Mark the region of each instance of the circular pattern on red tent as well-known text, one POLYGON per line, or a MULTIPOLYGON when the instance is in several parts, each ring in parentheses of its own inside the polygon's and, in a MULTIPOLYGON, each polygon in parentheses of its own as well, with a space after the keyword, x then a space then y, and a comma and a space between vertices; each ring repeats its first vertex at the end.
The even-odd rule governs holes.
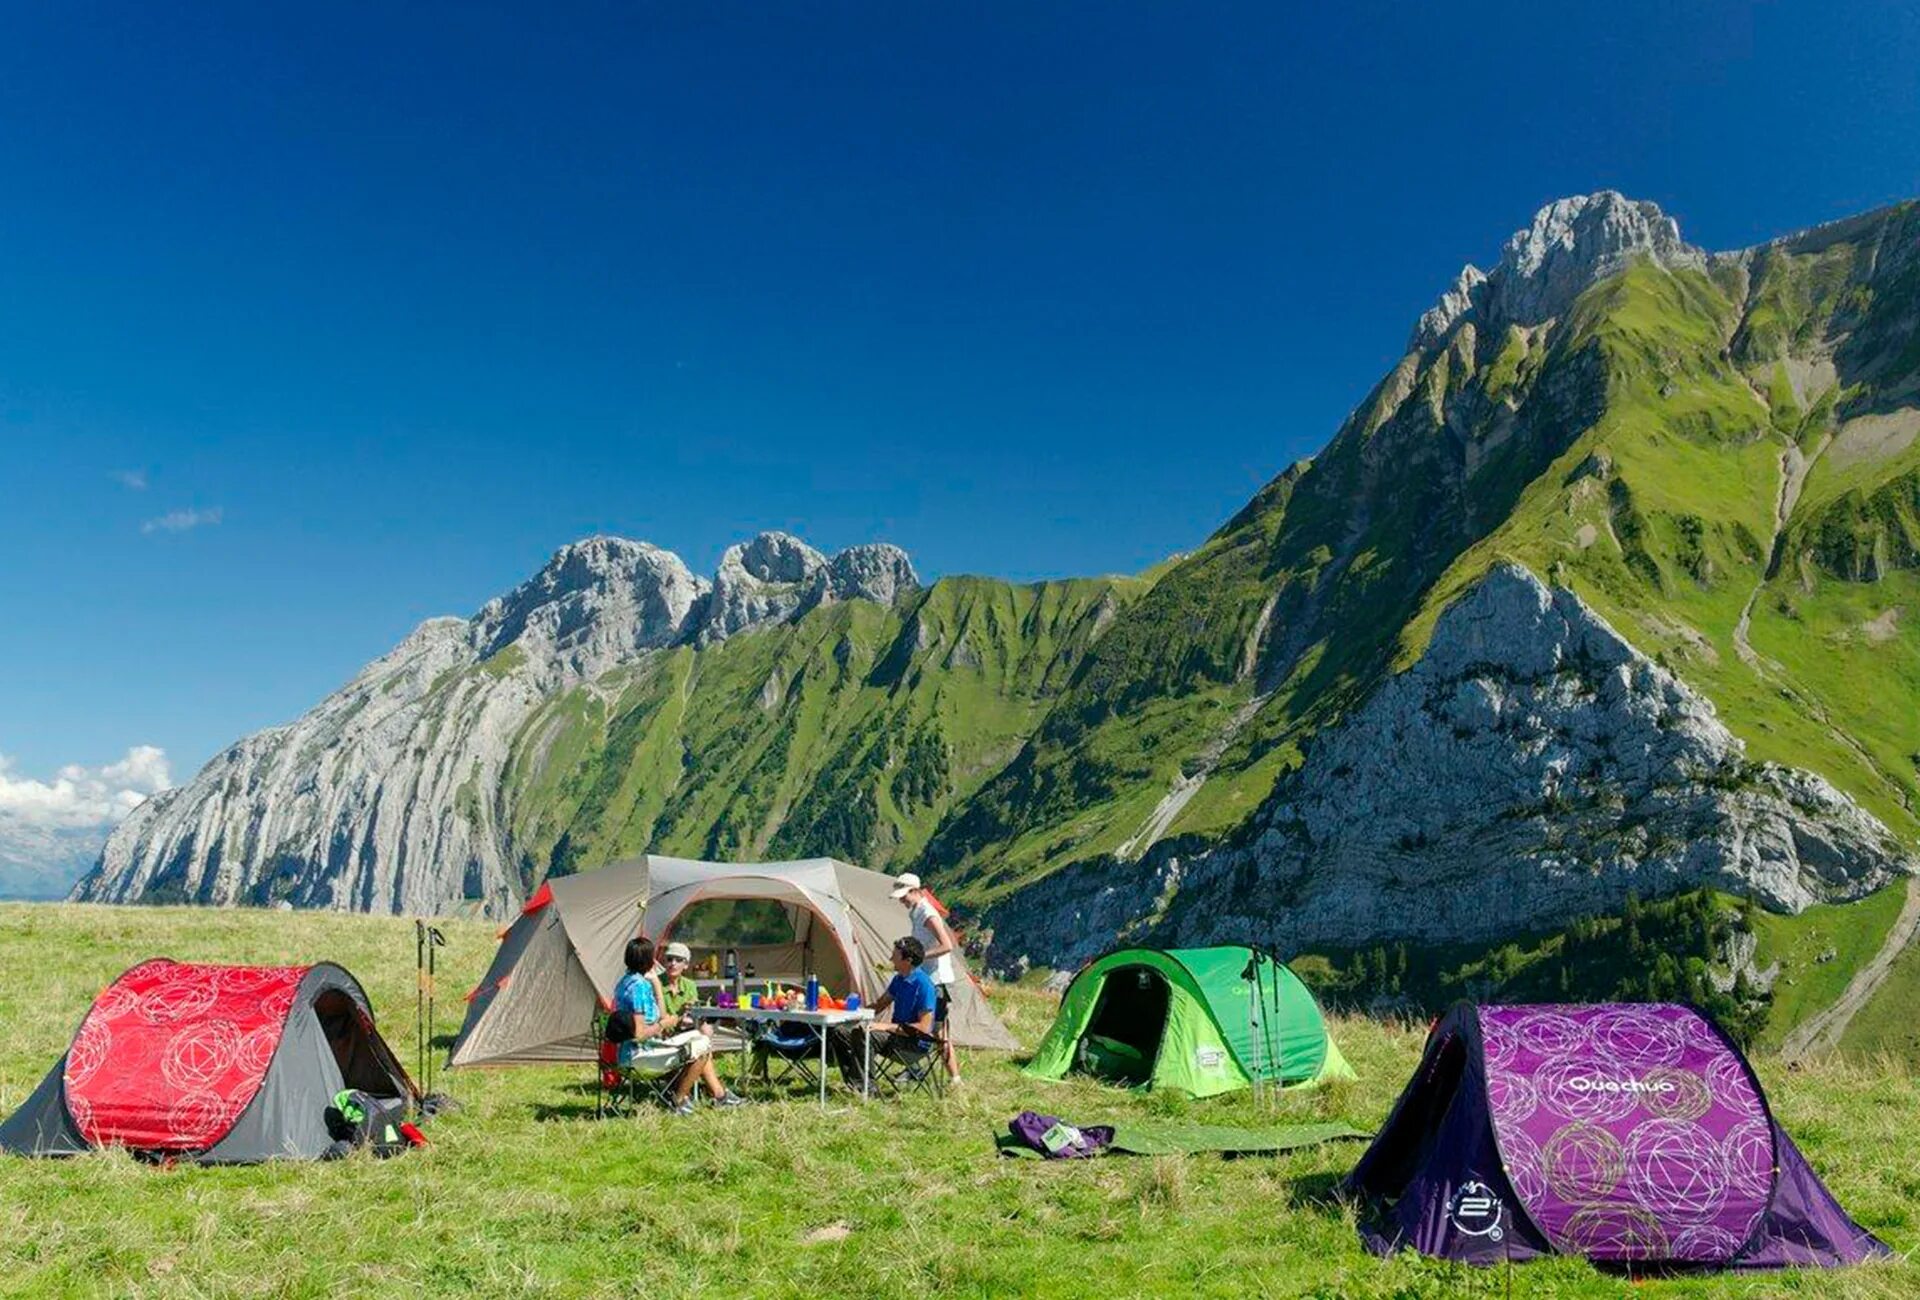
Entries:
POLYGON ((248 1033, 241 1041, 235 1058, 238 1068, 254 1074, 263 1074, 270 1064, 281 1038, 280 1025, 270 1023, 261 1026, 248 1033))
POLYGON ((212 1008, 220 993, 218 985, 210 978, 176 977, 147 988, 140 993, 138 1003, 139 1016, 150 1024, 163 1025, 175 1024, 204 1015, 212 1008))
POLYGON ((198 1150, 212 1145, 222 1137, 230 1125, 228 1104, 219 1094, 204 1090, 184 1094, 175 1099, 170 1106, 167 1114, 168 1138, 165 1147, 178 1150, 198 1150))
POLYGON ((241 1042, 241 1034, 230 1020, 206 1019, 182 1027, 169 1042, 163 1059, 162 1072, 167 1081, 184 1092, 208 1088, 232 1067, 241 1042))
POLYGON ((112 1044, 112 1034, 109 1021, 89 1018, 81 1027, 69 1049, 66 1062, 65 1076, 67 1080, 83 1084, 94 1076, 106 1060, 112 1044))
POLYGON ((80 1135, 92 1146, 121 1145, 142 1150, 195 1153, 218 1142, 253 1101, 270 1067, 307 968, 248 969, 237 975, 234 968, 156 960, 132 968, 97 999, 70 1048, 63 1073, 65 1105, 80 1135))

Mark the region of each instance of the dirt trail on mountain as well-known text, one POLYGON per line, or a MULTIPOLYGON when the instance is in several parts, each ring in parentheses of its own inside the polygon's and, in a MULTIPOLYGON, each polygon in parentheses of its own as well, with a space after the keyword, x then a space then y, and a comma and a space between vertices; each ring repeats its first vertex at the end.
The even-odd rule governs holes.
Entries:
POLYGON ((1789 1034, 1782 1046, 1782 1056, 1791 1063, 1813 1054, 1835 1050, 1850 1021, 1886 980, 1895 961, 1920 929, 1920 876, 1908 880, 1905 903, 1881 948, 1871 962, 1857 972, 1839 999, 1830 1006, 1812 1015, 1789 1034))
POLYGON ((1797 447, 1789 446, 1780 457, 1781 478, 1776 498, 1774 527, 1765 570, 1746 601, 1733 632, 1736 651, 1744 663, 1762 675, 1766 675, 1762 659, 1752 647, 1748 636, 1752 611, 1767 582, 1776 575, 1783 560, 1786 529, 1797 500, 1812 469, 1833 441, 1832 434, 1823 434, 1811 455, 1803 455, 1797 447))

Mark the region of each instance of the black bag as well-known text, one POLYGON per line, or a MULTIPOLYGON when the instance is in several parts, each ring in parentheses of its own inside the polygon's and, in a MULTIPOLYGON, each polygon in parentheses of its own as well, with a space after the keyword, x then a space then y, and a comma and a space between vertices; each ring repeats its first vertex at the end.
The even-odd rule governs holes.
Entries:
POLYGON ((604 1036, 607 1042, 618 1045, 634 1041, 636 1034, 634 1012, 624 1009, 619 1009, 610 1013, 607 1018, 604 1036))
POLYGON ((329 1135, 334 1141, 325 1158, 340 1158, 357 1147, 370 1146, 377 1155, 388 1156, 410 1149, 411 1143, 398 1128, 407 1118, 408 1108, 405 1099, 376 1097, 361 1090, 350 1090, 335 1098, 335 1104, 327 1106, 324 1116, 329 1135))

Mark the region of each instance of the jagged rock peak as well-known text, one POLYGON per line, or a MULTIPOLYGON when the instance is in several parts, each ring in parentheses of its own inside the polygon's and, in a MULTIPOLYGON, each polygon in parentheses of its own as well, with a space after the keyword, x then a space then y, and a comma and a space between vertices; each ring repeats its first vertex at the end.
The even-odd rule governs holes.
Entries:
POLYGON ((1474 308, 1474 293, 1486 282, 1486 275, 1470 263, 1463 267, 1452 286, 1442 294, 1439 300, 1418 319, 1409 347, 1410 351, 1422 349, 1443 339, 1458 320, 1474 308))
POLYGON ((1643 257, 1669 269, 1705 267, 1707 254, 1683 241, 1677 222, 1651 201, 1631 200, 1613 190, 1555 200, 1538 211, 1530 224, 1507 240, 1496 268, 1485 276, 1469 265, 1436 305, 1419 319, 1409 349, 1423 349, 1440 341, 1462 320, 1471 316, 1493 330, 1512 324, 1531 326, 1562 315, 1584 289, 1643 257))
POLYGON ((888 604, 919 588, 920 582, 906 552, 897 546, 885 542, 850 547, 836 554, 829 563, 826 573, 828 585, 825 595, 832 600, 861 598, 888 604))
POLYGON ((748 542, 737 544, 725 552, 693 640, 705 645, 760 624, 788 619, 828 601, 859 598, 889 604, 920 585, 905 551, 888 544, 868 544, 845 549, 830 559, 786 532, 763 532, 748 542))
POLYGON ((648 544, 616 537, 596 536, 561 547, 539 572, 511 592, 488 603, 474 618, 474 646, 484 657, 517 643, 537 667, 579 677, 592 677, 640 650, 667 645, 681 637, 693 609, 709 588, 676 554, 648 544))

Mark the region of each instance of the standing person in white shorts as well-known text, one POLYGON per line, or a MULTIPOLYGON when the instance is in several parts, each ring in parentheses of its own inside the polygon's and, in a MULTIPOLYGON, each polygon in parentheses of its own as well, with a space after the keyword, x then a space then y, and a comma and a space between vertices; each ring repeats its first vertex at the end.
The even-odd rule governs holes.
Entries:
MULTIPOLYGON (((904 872, 895 879, 891 895, 908 908, 912 925, 912 936, 922 944, 926 954, 923 968, 934 984, 937 998, 936 1021, 946 1025, 949 1016, 956 973, 953 954, 957 947, 956 937, 916 874, 904 872)), ((950 1023, 942 1042, 944 1064, 950 1084, 960 1083, 957 1054, 952 1042, 950 1023)))

